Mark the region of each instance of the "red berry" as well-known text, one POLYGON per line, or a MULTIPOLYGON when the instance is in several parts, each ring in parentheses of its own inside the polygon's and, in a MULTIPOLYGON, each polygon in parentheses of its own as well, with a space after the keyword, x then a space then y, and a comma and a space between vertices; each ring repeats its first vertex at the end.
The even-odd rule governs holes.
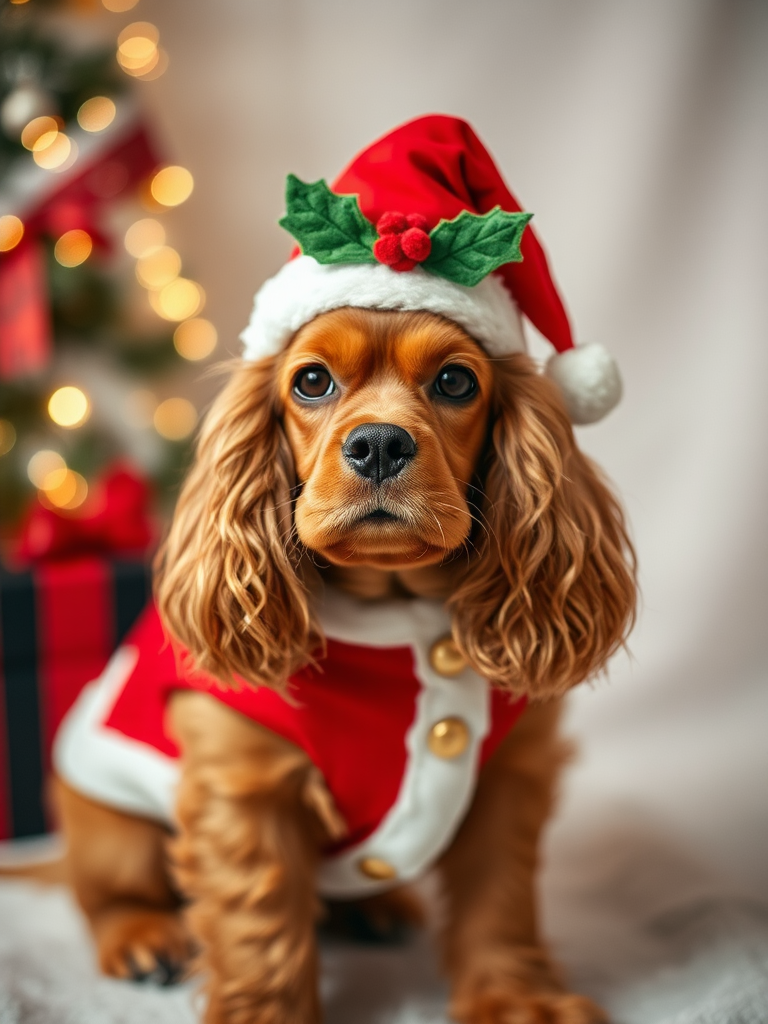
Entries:
POLYGON ((399 234, 405 230, 409 226, 406 218, 402 213, 395 211, 388 211, 381 216, 376 224, 376 228, 379 235, 399 234))
POLYGON ((418 264, 412 259, 404 258, 394 264, 390 265, 390 269, 399 272, 410 271, 418 264))
POLYGON ((379 262, 389 266, 393 266, 403 260, 404 256, 400 240, 401 236, 396 234, 386 234, 376 240, 373 246, 373 252, 375 257, 379 262))
POLYGON ((428 222, 426 217, 418 213, 411 213, 406 216, 407 225, 411 228, 417 228, 425 232, 428 232, 428 222))
POLYGON ((431 240, 424 230, 416 227, 411 227, 402 234, 399 238, 403 253, 409 258, 417 262, 421 262, 427 258, 431 251, 431 240))

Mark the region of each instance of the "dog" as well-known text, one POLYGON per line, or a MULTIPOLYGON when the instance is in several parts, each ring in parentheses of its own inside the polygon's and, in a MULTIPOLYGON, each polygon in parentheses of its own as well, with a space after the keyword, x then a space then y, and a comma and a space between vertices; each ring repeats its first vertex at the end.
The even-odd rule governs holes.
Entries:
MULTIPOLYGON (((571 687, 599 672, 628 635, 636 605, 634 556, 619 503, 596 467, 579 451, 558 387, 523 353, 491 357, 460 325, 438 314, 340 307, 311 318, 281 352, 238 366, 208 413, 157 569, 157 604, 190 680, 168 697, 167 728, 181 751, 174 826, 108 806, 60 775, 55 789, 72 884, 93 931, 103 971, 118 977, 171 974, 194 961, 207 980, 206 1024, 311 1024, 319 1018, 315 929, 324 907, 316 886, 329 850, 340 866, 329 891, 344 894, 344 838, 350 827, 324 775, 305 749, 227 705, 232 694, 258 693, 288 708, 323 690, 323 660, 332 645, 318 611, 329 594, 375 632, 394 608, 415 621, 426 607, 446 616, 450 639, 429 654, 456 694, 487 680, 501 713, 514 722, 478 770, 456 825, 433 864, 442 892, 438 942, 451 987, 450 1014, 464 1024, 593 1024, 606 1018, 591 1000, 569 992, 538 935, 535 892, 540 840, 565 752, 557 730, 562 698, 571 687), (287 682, 310 670, 313 682, 295 691, 287 682)), ((418 898, 385 864, 367 857, 361 909, 379 926, 421 919, 418 898)), ((449 718, 434 760, 440 770, 459 763, 451 744, 469 742, 454 720, 449 718)), ((383 710, 399 691, 383 682, 374 687, 383 710)), ((376 789, 378 761, 366 765, 370 789, 376 789)), ((361 737, 376 750, 376 725, 361 737)))

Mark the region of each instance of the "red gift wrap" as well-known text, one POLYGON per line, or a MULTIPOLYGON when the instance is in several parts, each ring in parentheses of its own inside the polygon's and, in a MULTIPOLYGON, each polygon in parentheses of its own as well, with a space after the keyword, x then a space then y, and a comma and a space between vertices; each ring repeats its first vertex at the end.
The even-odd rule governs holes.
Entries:
POLYGON ((52 825, 44 800, 45 781, 50 771, 50 749, 57 727, 83 686, 101 673, 111 655, 147 603, 150 593, 150 571, 146 561, 89 557, 42 564, 23 572, 0 571, 0 839, 46 833, 52 825))

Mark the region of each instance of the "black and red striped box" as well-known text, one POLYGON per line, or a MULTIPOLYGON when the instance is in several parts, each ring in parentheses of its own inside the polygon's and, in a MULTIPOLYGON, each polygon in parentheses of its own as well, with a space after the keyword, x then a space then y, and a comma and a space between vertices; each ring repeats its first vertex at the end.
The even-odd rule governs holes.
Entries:
POLYGON ((50 750, 58 725, 84 685, 98 676, 150 597, 150 568, 143 560, 122 561, 93 557, 39 565, 27 571, 13 572, 0 568, 0 839, 44 834, 51 826, 44 795, 46 779, 50 770, 50 750))

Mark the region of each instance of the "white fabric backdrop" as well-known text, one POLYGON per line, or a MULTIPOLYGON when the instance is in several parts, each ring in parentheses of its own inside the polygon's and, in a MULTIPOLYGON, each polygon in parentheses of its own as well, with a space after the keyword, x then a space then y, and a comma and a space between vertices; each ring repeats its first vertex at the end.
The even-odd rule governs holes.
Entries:
POLYGON ((768 225, 768 7, 759 0, 655 0, 651 2, 475 0, 388 0, 220 0, 215 4, 144 0, 140 15, 156 21, 172 59, 165 77, 141 87, 148 107, 174 158, 194 170, 194 197, 174 214, 174 233, 192 271, 208 290, 210 314, 233 353, 256 287, 282 263, 291 242, 275 223, 282 210, 285 173, 331 178, 359 148, 402 120, 427 111, 455 112, 473 123, 527 209, 532 210, 581 341, 600 341, 613 350, 623 370, 627 396, 603 424, 579 430, 581 443, 613 477, 629 509, 641 565, 644 606, 631 643, 632 659, 617 657, 609 684, 574 694, 570 725, 583 746, 580 766, 571 774, 563 814, 567 817, 581 801, 636 803, 667 821, 670 831, 735 881, 767 897, 768 672, 766 550, 768 321, 766 240, 768 225))
MULTIPOLYGON (((582 446, 611 474, 628 507, 640 559, 644 602, 629 657, 616 658, 609 681, 573 694, 568 725, 582 747, 549 837, 543 889, 547 929, 578 985, 604 999, 627 1024, 726 1024, 768 1020, 768 916, 731 895, 768 900, 768 747, 767 498, 768 258, 768 6, 760 0, 560 0, 387 0, 196 0, 145 0, 130 15, 107 17, 111 29, 139 16, 157 22, 172 62, 164 78, 139 86, 170 158, 191 167, 197 183, 193 198, 168 217, 187 270, 207 288, 210 314, 232 354, 256 287, 282 263, 291 243, 278 226, 285 174, 332 177, 357 150, 400 121, 431 110, 459 114, 472 122, 536 222, 582 341, 600 341, 613 350, 623 369, 627 397, 605 423, 579 431, 582 446)), ((399 987, 408 996, 423 960, 406 955, 399 963, 359 953, 326 962, 332 1020, 392 1018, 386 999, 399 987), (334 1002, 333 978, 346 977, 347 994, 334 1002)), ((8 959, 14 993, 8 1020, 62 1020, 48 995, 47 1017, 25 978, 51 993, 31 959, 75 933, 64 906, 49 915, 40 902, 36 927, 7 941, 29 951, 26 969, 8 959)), ((397 1020, 441 1019, 441 996, 426 971, 427 992, 417 993, 397 1020)), ((3 906, 17 920, 27 898, 10 891, 3 906)), ((72 1006, 86 998, 73 988, 72 1006)))

